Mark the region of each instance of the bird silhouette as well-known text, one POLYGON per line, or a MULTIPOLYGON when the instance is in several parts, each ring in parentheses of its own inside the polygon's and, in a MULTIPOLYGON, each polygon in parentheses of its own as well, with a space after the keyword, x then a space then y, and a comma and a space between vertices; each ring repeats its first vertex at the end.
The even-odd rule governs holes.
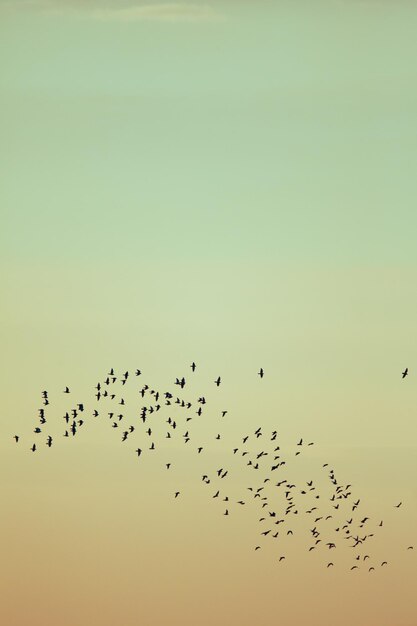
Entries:
MULTIPOLYGON (((183 390, 186 382, 184 377, 171 381, 170 391, 142 384, 135 391, 144 401, 137 414, 138 423, 134 422, 127 406, 130 402, 129 390, 136 382, 127 371, 119 377, 115 376, 113 367, 106 379, 91 387, 91 402, 100 404, 104 410, 100 412, 86 400, 67 410, 64 415, 65 427, 64 437, 81 435, 93 416, 95 425, 100 424, 100 419, 110 426, 110 432, 120 427, 117 433, 123 442, 140 441, 143 436, 153 437, 150 446, 135 449, 136 456, 148 455, 148 449, 168 470, 175 465, 175 458, 167 456, 169 446, 175 446, 180 438, 186 443, 191 442, 187 455, 208 451, 198 459, 202 470, 200 484, 213 486, 213 491, 208 493, 209 499, 220 499, 220 490, 216 488, 221 478, 228 485, 232 471, 249 472, 256 477, 246 497, 241 497, 238 490, 246 487, 245 483, 240 487, 232 481, 229 495, 222 494, 222 502, 233 502, 222 514, 227 517, 234 512, 233 505, 238 504, 239 515, 255 510, 262 511, 260 533, 265 539, 266 548, 271 540, 289 541, 288 537, 300 532, 291 525, 292 516, 313 515, 315 527, 311 529, 312 545, 305 547, 307 552, 315 551, 318 558, 325 548, 337 549, 339 570, 339 558, 368 541, 373 535, 373 530, 382 526, 382 519, 379 524, 363 512, 358 518, 348 512, 359 507, 360 499, 354 497, 352 484, 342 484, 336 477, 334 469, 328 469, 328 494, 312 474, 291 482, 291 463, 287 463, 289 457, 293 457, 293 448, 286 450, 275 429, 270 435, 260 425, 252 434, 234 439, 231 431, 226 450, 212 441, 223 439, 223 432, 213 433, 205 440, 199 430, 193 427, 196 414, 203 419, 198 422, 209 424, 212 417, 225 417, 228 412, 212 405, 210 397, 202 395, 176 396, 171 392, 174 384, 183 390), (209 458, 216 445, 216 454, 221 461, 214 468, 209 458), (123 405, 124 414, 116 414, 114 406, 123 405), (272 472, 277 472, 280 480, 271 482, 272 472), (277 487, 282 501, 280 505, 275 497, 277 487), (283 532, 279 533, 273 526, 283 524, 283 532), (125 398, 120 398, 119 390, 126 388, 125 398), (263 440, 262 450, 257 444, 261 436, 263 440), (240 439, 246 447, 242 450, 238 447, 240 439), (339 540, 334 542, 334 533, 338 533, 339 540), (165 439, 164 445, 158 446, 161 438, 165 439), (272 528, 266 527, 268 519, 272 528), (166 401, 158 403, 160 397, 166 401), (233 467, 229 462, 233 457, 233 467)), ((300 438, 296 444, 299 448, 296 455, 315 443, 300 438)), ((372 553, 354 555, 357 564, 350 569, 358 569, 361 560, 366 561, 372 553)), ((39 410, 40 426, 46 423, 45 408, 39 410)), ((48 422, 53 423, 53 406, 48 410, 48 422)), ((333 567, 334 563, 323 559, 322 566, 333 567)), ((52 436, 48 435, 45 440, 48 447, 52 445, 52 436)), ((48 393, 44 391, 41 398, 49 404, 48 393)), ((297 462, 299 469, 303 467, 303 454, 297 462)), ((40 434, 43 429, 36 425, 34 433, 40 434)), ((220 376, 214 382, 218 387, 222 382, 220 376)), ((261 379, 265 373, 262 367, 258 373, 261 379)), ((181 494, 179 490, 173 493, 175 499, 181 494)), ((194 361, 190 367, 194 373, 196 367, 194 361)), ((19 442, 19 435, 14 435, 14 441, 19 442)), ((30 450, 38 450, 34 443, 30 450)), ((136 368, 136 377, 142 372, 136 368)), ((69 393, 69 387, 65 387, 64 393, 69 393)), ((255 542, 255 551, 261 548, 255 542)), ((406 550, 412 550, 414 546, 409 545, 406 550)), ((320 464, 325 469, 330 464, 320 464)), ((402 502, 394 506, 399 509, 402 502)), ((279 560, 286 559, 283 554, 279 560)))

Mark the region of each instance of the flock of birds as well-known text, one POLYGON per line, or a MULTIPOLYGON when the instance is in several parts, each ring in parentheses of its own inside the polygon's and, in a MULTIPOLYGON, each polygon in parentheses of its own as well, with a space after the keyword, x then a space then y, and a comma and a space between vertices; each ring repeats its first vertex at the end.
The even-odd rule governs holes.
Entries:
MULTIPOLYGON (((389 565, 387 560, 373 558, 368 546, 385 521, 372 518, 362 511, 361 499, 354 495, 352 485, 341 483, 327 462, 321 466, 327 477, 327 489, 321 490, 311 476, 300 484, 293 482, 288 472, 292 463, 315 444, 300 437, 285 455, 276 429, 267 433, 260 426, 255 430, 242 436, 228 452, 229 457, 217 468, 207 467, 200 479, 211 499, 219 503, 224 517, 242 508, 258 511, 259 538, 252 547, 256 552, 266 547, 265 540, 273 541, 279 550, 276 557, 279 564, 287 559, 287 550, 282 554, 282 546, 291 542, 294 535, 298 535, 300 544, 309 552, 324 552, 325 556, 321 561, 326 568, 334 567, 337 560, 332 556, 342 552, 348 555, 350 570, 364 569, 368 572, 389 565), (234 471, 242 475, 248 470, 253 480, 236 496, 238 486, 229 480, 234 471), (306 527, 299 529, 301 519, 306 527)), ((131 376, 128 370, 118 377, 113 368, 96 385, 92 412, 87 414, 85 402, 77 402, 61 416, 65 422, 62 435, 69 440, 75 438, 90 420, 100 418, 108 423, 123 444, 140 435, 143 443, 128 449, 138 457, 159 450, 168 457, 162 460, 167 471, 172 471, 174 451, 170 451, 170 441, 182 442, 192 454, 211 459, 209 446, 223 437, 221 432, 214 432, 210 441, 196 441, 201 434, 200 426, 194 433, 192 421, 199 423, 206 417, 208 401, 203 394, 192 400, 182 395, 187 383, 184 376, 176 378, 173 384, 179 390, 159 391, 146 384, 136 385, 134 392, 141 406, 133 419, 128 414, 127 384, 129 379, 141 380, 142 372, 138 368, 131 376)), ((50 423, 50 403, 48 391, 41 391, 42 405, 38 410, 38 422, 34 429, 35 440, 29 449, 34 453, 39 450, 41 441, 50 449, 55 439, 45 431, 50 423)), ((171 495, 174 500, 181 496, 181 489, 177 488, 171 495)), ((219 375, 213 382, 217 389, 223 382, 219 375)), ((218 417, 222 421, 229 411, 221 410, 218 417)), ((257 375, 263 380, 265 373, 261 367, 257 375)), ((193 361, 190 367, 193 376, 197 367, 193 361)), ((67 385, 62 392, 68 395, 72 392, 67 385)), ((398 509, 403 505, 400 501, 392 507, 398 509)), ((407 367, 402 373, 402 379, 408 375, 407 367)), ((19 444, 20 436, 14 435, 15 442, 19 444)), ((410 544, 406 549, 414 550, 410 544)))

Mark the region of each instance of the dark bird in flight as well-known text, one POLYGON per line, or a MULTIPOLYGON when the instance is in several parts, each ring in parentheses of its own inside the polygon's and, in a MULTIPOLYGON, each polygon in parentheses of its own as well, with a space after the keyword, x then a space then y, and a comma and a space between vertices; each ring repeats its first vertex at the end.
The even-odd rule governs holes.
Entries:
POLYGON ((64 391, 64 393, 70 393, 70 391, 67 385, 64 391))
POLYGON ((402 378, 404 379, 408 374, 408 367, 406 367, 406 368, 402 373, 402 378))
POLYGON ((395 508, 399 508, 402 504, 402 502, 401 502, 397 505, 395 505, 395 508))
POLYGON ((178 492, 175 492, 175 498, 177 498, 180 494, 179 490, 178 492))
POLYGON ((334 565, 332 562, 331 562, 327 564, 327 568, 334 565))
POLYGON ((19 436, 17 435, 15 435, 14 438, 16 442, 16 444, 19 440, 19 436))
POLYGON ((142 451, 139 447, 136 451, 136 452, 138 456, 138 458, 141 454, 142 451))
POLYGON ((217 386, 219 386, 221 382, 221 378, 220 376, 214 381, 217 386))
POLYGON ((261 377, 259 378, 263 378, 264 374, 264 372, 263 368, 260 368, 260 372, 259 370, 258 375, 261 377))
POLYGON ((53 446, 52 445, 52 437, 50 436, 48 436, 46 444, 49 447, 53 446))
POLYGON ((195 362, 193 362, 190 367, 191 367, 192 371, 194 372, 196 368, 196 366, 195 362))
POLYGON ((385 561, 381 563, 381 566, 389 564, 385 561))
POLYGON ((31 450, 32 452, 36 451, 36 444, 33 444, 31 450))

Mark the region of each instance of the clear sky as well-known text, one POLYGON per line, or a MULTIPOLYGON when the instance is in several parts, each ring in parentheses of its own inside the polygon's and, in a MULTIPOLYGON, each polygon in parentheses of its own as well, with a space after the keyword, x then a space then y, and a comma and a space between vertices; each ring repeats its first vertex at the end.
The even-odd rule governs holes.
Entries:
MULTIPOLYGON (((402 496, 410 508, 402 512, 405 535, 417 522, 415 385, 417 297, 416 195, 417 103, 417 4, 406 0, 359 0, 163 2, 99 0, 0 0, 0 166, 3 174, 0 195, 1 312, 3 407, 0 436, 1 462, 15 483, 3 486, 11 503, 5 533, 14 529, 13 511, 22 511, 21 534, 30 533, 25 513, 31 505, 33 523, 46 543, 41 502, 52 511, 64 496, 57 483, 76 456, 89 477, 78 492, 76 483, 67 485, 67 499, 88 516, 106 520, 107 485, 101 477, 104 465, 111 455, 125 485, 120 510, 133 518, 139 511, 129 501, 131 468, 105 437, 97 432, 88 445, 37 467, 29 452, 16 458, 10 435, 31 428, 42 388, 59 392, 68 383, 84 394, 110 366, 119 371, 140 366, 154 385, 165 385, 198 361, 202 392, 220 373, 225 380, 224 401, 232 410, 224 429, 230 437, 260 423, 279 426, 289 439, 304 433, 315 440, 317 461, 331 453, 349 480, 349 472, 373 506, 402 496), (253 386, 260 365, 266 370, 262 395, 253 386), (403 382, 400 373, 408 365, 411 375, 403 382), (58 479, 46 479, 49 466, 58 479), (45 486, 34 487, 35 473, 45 486), (99 492, 94 506, 88 496, 99 492)), ((202 561, 190 547, 183 587, 194 584, 190 572, 207 563, 207 583, 220 600, 207 607, 207 624, 255 623, 256 606, 236 609, 243 587, 257 583, 262 597, 275 575, 271 564, 237 559, 246 532, 235 525, 236 535, 222 536, 217 547, 199 536, 202 561), (227 576, 236 581, 223 600, 214 573, 227 551, 227 576), (245 567, 255 574, 242 580, 245 567)), ((408 553, 397 569, 381 578, 343 620, 358 626, 412 625, 417 621, 411 590, 395 588, 395 579, 417 574, 408 553), (377 615, 371 613, 383 589, 385 603, 377 615)), ((159 587, 151 578, 146 587, 151 598, 165 595, 183 551, 170 545, 171 558, 164 560, 168 546, 155 529, 150 506, 145 527, 166 573, 159 587)), ((49 626, 42 601, 32 595, 28 578, 19 591, 34 601, 33 622, 24 611, 13 618, 12 604, 5 606, 7 623, 49 626)), ((85 579, 92 602, 78 589, 74 601, 82 612, 67 623, 89 624, 101 593, 85 579)), ((173 624, 195 625, 196 615, 180 594, 170 597, 173 624)), ((49 560, 44 573, 56 591, 50 624, 62 626, 63 587, 51 578, 49 560)), ((172 518, 172 541, 190 531, 192 504, 187 503, 180 519, 172 518)), ((323 591, 309 624, 335 625, 323 591)), ((118 561, 124 585, 139 575, 126 552, 118 561)), ((14 544, 17 560, 10 554, 11 579, 28 566, 23 549, 14 544)), ((102 522, 111 561, 118 558, 110 523, 102 522)), ((92 529, 79 523, 80 545, 91 545, 92 529)), ((270 624, 275 609, 265 595, 266 607, 258 624, 270 624)), ((303 624, 302 611, 293 615, 288 604, 285 624, 303 624)), ((124 605, 122 624, 136 623, 137 612, 124 605)), ((85 568, 95 577, 94 561, 102 549, 97 543, 85 568)), ((334 598, 343 597, 344 577, 332 581, 334 598)), ((101 625, 115 624, 116 608, 110 604, 101 625)), ((209 522, 195 516, 203 537, 210 535, 209 522)), ((288 597, 294 597, 297 569, 287 584, 288 597)), ((143 624, 164 623, 153 616, 150 603, 143 624)), ((211 596, 193 587, 197 605, 211 596)), ((225 520, 207 517, 221 535, 225 520)), ((108 489, 117 498, 117 480, 113 474, 108 489)), ((70 569, 71 552, 64 550, 61 562, 70 569)), ((170 501, 164 514, 173 515, 170 501)))

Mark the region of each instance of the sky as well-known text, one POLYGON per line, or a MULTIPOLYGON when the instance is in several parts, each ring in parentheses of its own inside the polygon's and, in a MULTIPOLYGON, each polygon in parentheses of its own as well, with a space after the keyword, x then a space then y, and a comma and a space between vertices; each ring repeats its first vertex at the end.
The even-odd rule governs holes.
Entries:
MULTIPOLYGON (((414 543, 417 518, 415 384, 417 297, 416 198, 417 4, 406 0, 226 1, 162 2, 98 0, 0 0, 0 170, 0 248, 2 417, 0 421, 1 489, 6 512, 0 524, 5 565, 0 584, 6 600, 0 608, 0 621, 11 625, 164 624, 269 624, 280 616, 287 625, 415 626, 417 621, 412 582, 417 573, 415 556, 403 546, 414 543), (272 549, 253 553, 254 521, 238 513, 226 520, 212 505, 197 478, 205 466, 178 450, 178 481, 185 486, 173 507, 175 481, 157 461, 145 460, 140 470, 132 447, 116 441, 106 424, 92 423, 68 447, 59 435, 66 384, 74 397, 94 399, 94 387, 113 366, 118 374, 140 368, 146 383, 162 391, 184 374, 190 396, 206 394, 216 412, 225 407, 223 455, 245 434, 260 426, 278 430, 289 447, 302 436, 315 444, 303 461, 307 476, 327 461, 355 488, 372 520, 385 515, 384 538, 378 546, 391 565, 368 576, 366 571, 324 570, 297 542, 283 572, 272 549), (33 432, 43 388, 50 391, 56 445, 32 455, 33 432), (190 381, 190 362, 197 362, 196 377, 190 381)), ((229 478, 231 489, 246 486, 243 470, 236 465, 229 478)), ((221 452, 212 452, 206 467, 215 467, 221 452)), ((196 436, 205 437, 204 423, 197 424, 196 436)))

